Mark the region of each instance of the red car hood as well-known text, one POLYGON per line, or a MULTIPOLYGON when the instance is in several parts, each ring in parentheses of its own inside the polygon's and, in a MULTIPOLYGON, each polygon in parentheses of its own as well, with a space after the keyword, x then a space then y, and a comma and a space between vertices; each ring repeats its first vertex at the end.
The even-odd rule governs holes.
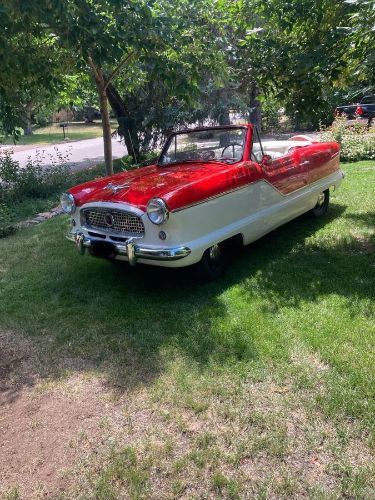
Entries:
POLYGON ((155 165, 149 166, 103 178, 77 186, 68 191, 76 198, 76 204, 80 206, 87 203, 98 202, 127 203, 146 211, 147 202, 152 198, 162 198, 170 210, 175 210, 211 197, 249 182, 249 174, 254 169, 242 168, 237 165, 217 163, 191 163, 162 167, 155 165))

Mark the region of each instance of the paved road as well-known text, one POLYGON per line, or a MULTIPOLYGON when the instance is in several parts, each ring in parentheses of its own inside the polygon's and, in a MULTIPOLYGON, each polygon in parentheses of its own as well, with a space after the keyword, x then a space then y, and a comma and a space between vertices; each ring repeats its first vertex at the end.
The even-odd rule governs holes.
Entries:
MULTIPOLYGON (((12 148, 6 147, 8 149, 13 149, 13 156, 23 167, 27 162, 29 157, 34 158, 40 156, 40 164, 46 166, 53 164, 53 159, 57 159, 57 152, 67 158, 67 162, 72 166, 73 170, 78 170, 104 162, 103 141, 101 137, 99 138, 89 139, 85 140, 68 142, 55 145, 40 146, 16 146, 12 148)), ((117 140, 112 139, 113 154, 113 158, 118 158, 124 156, 127 152, 126 147, 117 140)), ((3 146, 0 151, 6 148, 3 146)))

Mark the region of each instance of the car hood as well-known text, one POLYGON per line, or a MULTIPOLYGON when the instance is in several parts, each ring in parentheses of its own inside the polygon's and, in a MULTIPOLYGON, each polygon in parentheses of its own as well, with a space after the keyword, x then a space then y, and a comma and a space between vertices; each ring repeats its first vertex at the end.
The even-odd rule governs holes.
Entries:
POLYGON ((219 194, 248 181, 250 169, 242 168, 238 164, 209 163, 193 163, 167 166, 169 167, 153 165, 103 178, 77 186, 68 191, 75 197, 78 206, 88 203, 99 202, 126 203, 145 211, 148 201, 153 198, 162 198, 170 210, 176 210, 219 194), (235 175, 232 174, 235 168, 235 175))

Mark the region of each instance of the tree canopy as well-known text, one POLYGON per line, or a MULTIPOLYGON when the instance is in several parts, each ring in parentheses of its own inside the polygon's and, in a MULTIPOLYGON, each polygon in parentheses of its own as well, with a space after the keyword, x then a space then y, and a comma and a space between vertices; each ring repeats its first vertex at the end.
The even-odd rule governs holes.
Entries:
POLYGON ((260 0, 152 0, 3 0, 0 10, 0 62, 3 70, 0 74, 0 124, 5 133, 16 133, 18 127, 27 125, 31 108, 41 102, 82 102, 82 96, 95 93, 102 112, 107 169, 111 171, 110 129, 108 99, 118 122, 120 135, 124 138, 130 153, 136 155, 157 145, 161 137, 174 127, 206 120, 221 123, 229 121, 229 110, 239 110, 255 122, 260 122, 260 105, 270 102, 283 107, 295 126, 315 126, 330 119, 336 100, 345 98, 345 93, 366 92, 374 87, 375 61, 374 38, 374 4, 372 0, 260 0))

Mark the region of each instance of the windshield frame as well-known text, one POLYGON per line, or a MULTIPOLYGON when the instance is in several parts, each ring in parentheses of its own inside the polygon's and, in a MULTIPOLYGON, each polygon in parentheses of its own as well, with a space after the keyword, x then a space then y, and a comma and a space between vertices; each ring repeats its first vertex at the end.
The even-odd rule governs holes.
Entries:
POLYGON ((198 163, 203 161, 207 163, 211 162, 214 163, 229 163, 224 160, 217 159, 209 160, 191 160, 177 161, 166 164, 161 163, 162 158, 168 149, 175 136, 184 134, 200 132, 208 131, 213 130, 226 130, 241 129, 245 131, 243 142, 243 150, 241 158, 234 161, 231 160, 230 163, 233 164, 243 161, 244 156, 249 132, 247 125, 217 125, 219 126, 205 127, 199 127, 191 129, 185 129, 173 132, 169 136, 165 143, 159 156, 156 164, 161 167, 166 167, 183 163, 198 163))

